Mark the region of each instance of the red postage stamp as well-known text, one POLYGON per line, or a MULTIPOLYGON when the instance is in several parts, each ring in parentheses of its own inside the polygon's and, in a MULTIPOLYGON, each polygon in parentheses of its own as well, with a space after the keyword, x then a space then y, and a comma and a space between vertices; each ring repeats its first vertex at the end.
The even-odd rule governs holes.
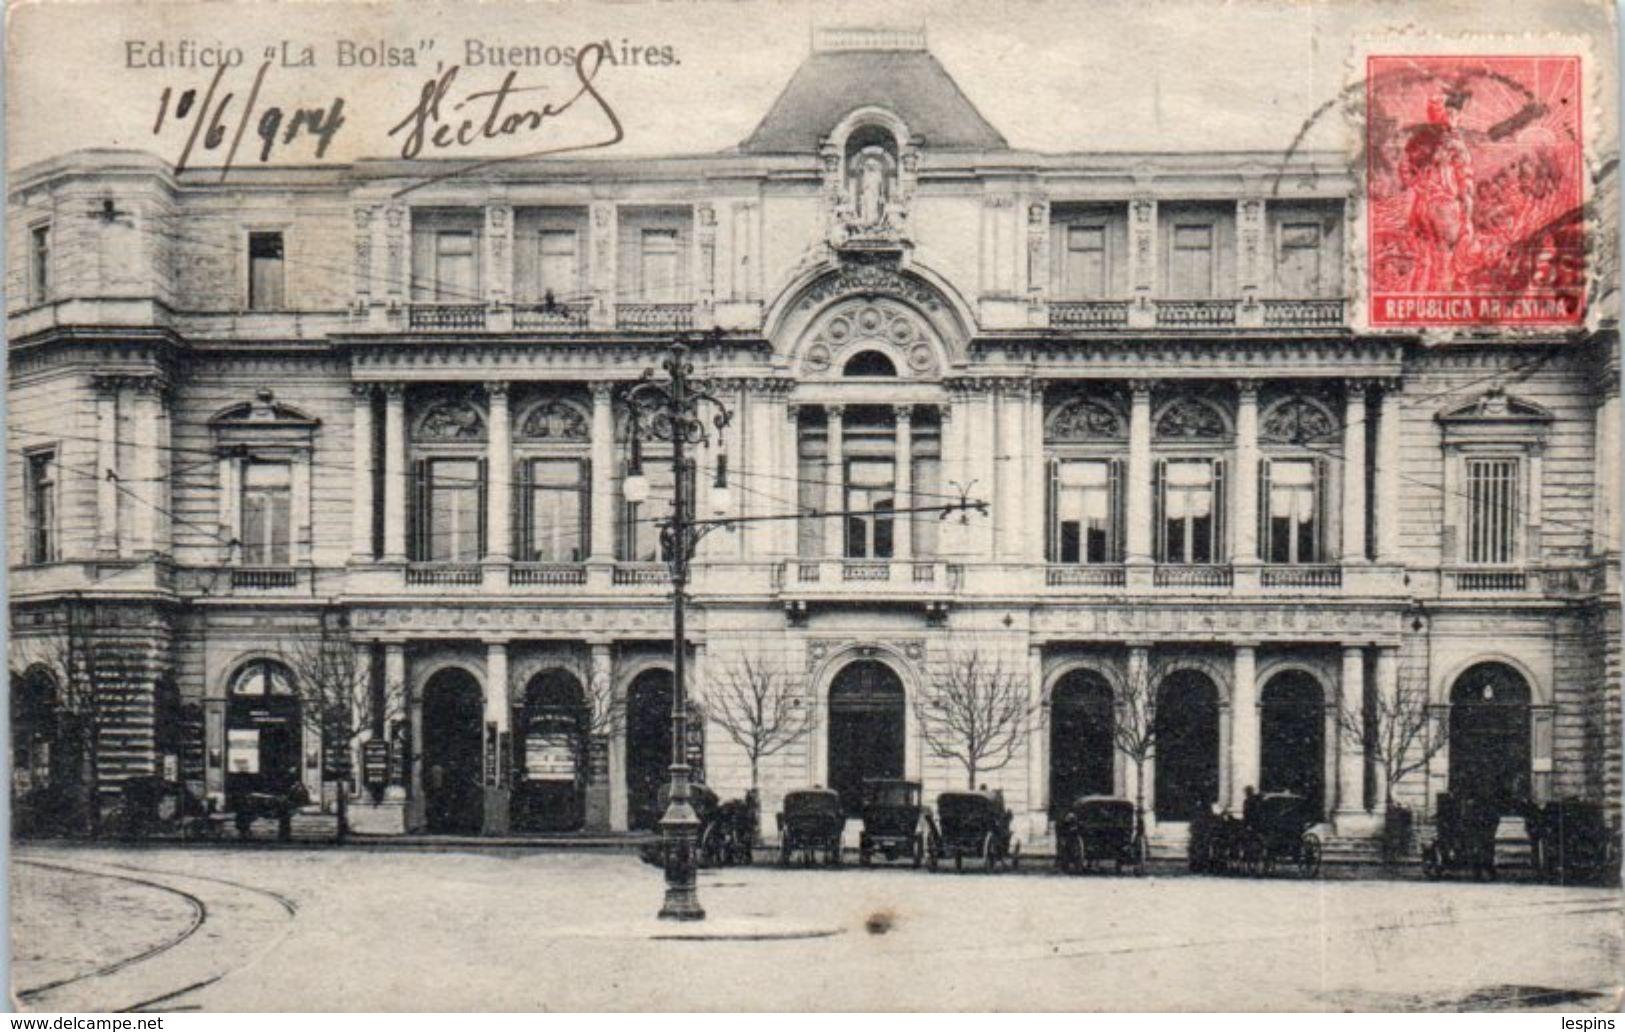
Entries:
POLYGON ((1367 63, 1368 249, 1370 268, 1370 324, 1376 326, 1569 325, 1582 321, 1585 302, 1585 238, 1580 59, 1572 56, 1404 56, 1370 56, 1367 63))

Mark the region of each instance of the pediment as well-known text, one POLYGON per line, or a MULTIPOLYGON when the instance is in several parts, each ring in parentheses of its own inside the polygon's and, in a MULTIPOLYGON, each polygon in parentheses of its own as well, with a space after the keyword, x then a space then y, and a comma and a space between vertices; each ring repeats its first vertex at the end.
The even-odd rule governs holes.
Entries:
POLYGON ((1485 392, 1467 403, 1441 413, 1437 417, 1439 422, 1447 424, 1543 424, 1553 422, 1554 416, 1549 410, 1533 402, 1496 390, 1485 392))
POLYGON ((292 406, 277 402, 271 389, 262 388, 256 392, 253 400, 233 405, 219 411, 209 421, 211 426, 268 426, 280 429, 313 429, 320 425, 320 420, 292 406))

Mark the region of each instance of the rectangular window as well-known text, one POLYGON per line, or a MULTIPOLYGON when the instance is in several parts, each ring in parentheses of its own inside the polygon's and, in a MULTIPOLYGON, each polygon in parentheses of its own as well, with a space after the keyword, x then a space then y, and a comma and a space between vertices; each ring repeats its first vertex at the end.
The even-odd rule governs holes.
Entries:
POLYGON ((1476 564, 1508 564, 1516 561, 1519 467, 1518 459, 1473 459, 1466 462, 1468 505, 1467 561, 1476 564))
POLYGON ((440 231, 435 238, 434 296, 436 301, 444 303, 467 303, 479 301, 479 294, 476 234, 469 231, 440 231))
POLYGON ((678 231, 674 229, 644 229, 641 236, 640 267, 640 280, 642 300, 653 302, 678 302, 679 267, 678 231))
POLYGON ((895 461, 882 459, 854 459, 848 461, 846 473, 846 556, 850 558, 891 558, 893 554, 893 526, 895 503, 895 461))
POLYGON ((1054 474, 1054 512, 1051 551, 1052 560, 1061 563, 1107 563, 1120 561, 1117 548, 1115 520, 1116 488, 1113 463, 1107 460, 1063 460, 1056 463, 1054 474))
POLYGON ((33 563, 53 562, 57 557, 57 497, 56 454, 53 450, 28 453, 26 469, 27 536, 29 561, 33 563))
POLYGON ((478 560, 481 554, 483 481, 480 461, 472 459, 438 459, 427 462, 428 519, 426 523, 427 547, 419 553, 436 562, 466 562, 478 560))
POLYGON ((1321 502, 1324 488, 1317 461, 1309 459, 1296 460, 1269 460, 1264 465, 1263 494, 1266 506, 1265 555, 1267 562, 1279 564, 1322 562, 1323 519, 1321 502))
POLYGON ((41 303, 48 299, 50 292, 50 224, 43 224, 32 228, 30 238, 30 273, 29 292, 30 300, 34 303, 41 303))
POLYGON ((585 561, 587 523, 585 499, 588 486, 582 461, 570 459, 534 459, 528 461, 523 471, 526 481, 522 488, 528 497, 527 508, 521 524, 522 542, 519 554, 522 561, 571 563, 585 561))
POLYGON ((1219 562, 1221 553, 1222 507, 1220 465, 1212 460, 1166 460, 1161 465, 1162 562, 1178 564, 1201 564, 1219 562))
POLYGON ((249 306, 251 310, 281 310, 284 306, 284 250, 283 235, 279 232, 255 232, 249 234, 249 306))
POLYGON ((1281 297, 1288 298, 1311 298, 1321 296, 1321 231, 1318 222, 1289 222, 1281 224, 1279 237, 1278 278, 1281 297))
POLYGON ((1169 258, 1169 296, 1176 298, 1206 298, 1212 296, 1214 287, 1214 227, 1209 224, 1176 224, 1173 231, 1171 252, 1169 258))
POLYGON ((291 517, 291 466, 284 462, 249 462, 244 469, 242 487, 242 525, 240 535, 243 563, 254 566, 281 566, 290 563, 291 517))
POLYGON ((564 302, 579 293, 580 273, 577 234, 574 230, 541 230, 539 246, 539 298, 551 297, 556 302, 564 302))
POLYGON ((1075 225, 1067 227, 1063 290, 1065 299, 1080 300, 1102 299, 1106 296, 1107 272, 1106 231, 1104 226, 1075 225))

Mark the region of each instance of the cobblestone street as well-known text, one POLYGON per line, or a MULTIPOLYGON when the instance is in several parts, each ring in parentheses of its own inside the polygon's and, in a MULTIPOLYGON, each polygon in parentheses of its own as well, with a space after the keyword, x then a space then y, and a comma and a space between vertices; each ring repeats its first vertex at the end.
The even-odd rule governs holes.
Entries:
POLYGON ((1306 1009, 1607 1008, 1620 961, 1621 923, 1617 891, 1515 884, 1210 879, 1180 876, 1063 878, 1047 873, 930 875, 903 869, 781 870, 767 866, 701 872, 701 896, 710 916, 703 934, 736 937, 677 942, 650 938, 672 929, 649 920, 662 893, 659 873, 618 852, 148 849, 136 851, 24 847, 14 868, 15 991, 27 1009, 373 1010, 724 1008, 815 1009, 1306 1009), (687 974, 675 988, 662 976, 675 958, 687 974))

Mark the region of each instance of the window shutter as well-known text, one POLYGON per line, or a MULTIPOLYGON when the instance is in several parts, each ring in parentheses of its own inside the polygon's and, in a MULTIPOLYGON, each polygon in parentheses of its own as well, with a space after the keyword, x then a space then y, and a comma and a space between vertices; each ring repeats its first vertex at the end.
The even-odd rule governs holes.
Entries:
POLYGON ((1166 479, 1166 460, 1157 459, 1154 469, 1153 502, 1154 541, 1155 560, 1159 562, 1166 561, 1167 552, 1166 543, 1166 521, 1164 517, 1165 502, 1164 495, 1166 479))
POLYGON ((1109 560, 1113 562, 1124 562, 1126 523, 1125 463, 1120 459, 1113 459, 1109 465, 1109 502, 1111 517, 1111 539, 1109 560))
POLYGON ((513 533, 515 544, 515 560, 522 562, 534 561, 534 502, 531 464, 527 459, 515 463, 513 478, 513 533))
POLYGON ((488 459, 482 458, 477 461, 477 555, 483 558, 488 552, 488 493, 489 470, 488 472, 488 459))
POLYGON ((412 462, 410 474, 408 514, 408 538, 410 558, 415 561, 425 561, 429 556, 428 537, 431 521, 429 511, 429 480, 426 460, 419 459, 412 462))
POLYGON ((579 486, 580 502, 578 506, 580 553, 583 560, 592 554, 592 531, 594 515, 592 511, 592 463, 590 459, 580 462, 579 486))
POLYGON ((1059 558, 1058 491, 1059 461, 1052 458, 1047 462, 1046 521, 1046 561, 1055 563, 1059 558))
POLYGON ((1258 558, 1265 563, 1272 561, 1273 547, 1271 532, 1272 527, 1270 494, 1271 486, 1270 459, 1262 458, 1258 461, 1257 532, 1257 538, 1259 553, 1258 558))
POLYGON ((434 272, 435 250, 435 237, 429 224, 414 224, 411 228, 411 276, 410 295, 413 301, 433 300, 435 296, 434 272))
POLYGON ((1213 462, 1214 497, 1213 504, 1213 536, 1212 556, 1215 563, 1227 562, 1229 554, 1228 537, 1227 485, 1225 475, 1225 461, 1220 459, 1213 462))
POLYGON ((1326 561, 1328 542, 1328 531, 1327 526, 1329 501, 1328 496, 1329 483, 1328 476, 1328 465, 1325 459, 1316 459, 1314 469, 1315 511, 1315 554, 1312 561, 1321 562, 1326 561))

